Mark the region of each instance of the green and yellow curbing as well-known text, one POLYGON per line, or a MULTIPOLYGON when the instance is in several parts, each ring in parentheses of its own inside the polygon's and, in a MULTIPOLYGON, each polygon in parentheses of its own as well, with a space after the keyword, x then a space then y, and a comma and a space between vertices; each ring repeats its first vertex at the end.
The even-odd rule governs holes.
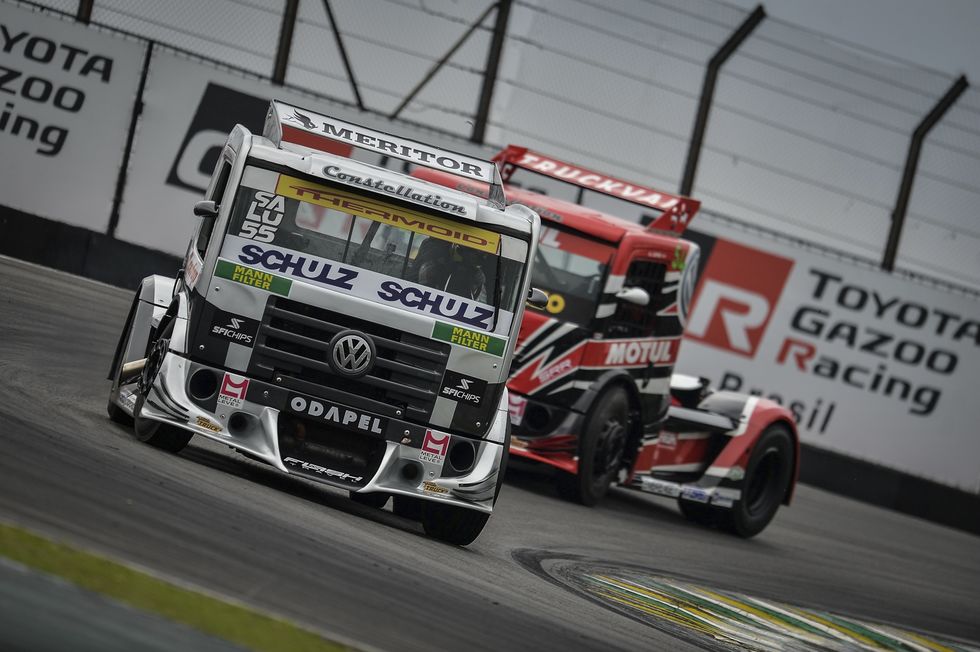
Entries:
POLYGON ((58 576, 80 587, 94 591, 147 612, 153 613, 257 652, 334 652, 354 649, 325 638, 290 622, 249 608, 181 587, 103 557, 55 542, 20 528, 0 522, 0 556, 48 574, 58 576))
POLYGON ((891 625, 873 623, 820 610, 804 608, 748 596, 730 591, 709 588, 678 579, 626 569, 579 569, 570 574, 571 586, 595 598, 620 612, 698 644, 709 641, 711 649, 750 650, 826 650, 855 649, 906 652, 927 650, 931 652, 980 652, 975 644, 911 631, 891 625))

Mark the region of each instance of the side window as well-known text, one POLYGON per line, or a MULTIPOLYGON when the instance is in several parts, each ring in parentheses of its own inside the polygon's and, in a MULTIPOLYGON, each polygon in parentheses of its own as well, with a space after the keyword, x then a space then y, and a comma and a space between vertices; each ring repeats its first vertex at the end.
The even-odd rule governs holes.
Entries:
POLYGON ((636 260, 630 264, 623 287, 640 287, 647 291, 651 299, 647 306, 640 306, 622 301, 618 302, 617 309, 607 325, 607 336, 619 338, 636 338, 654 336, 657 331, 657 313, 661 288, 667 268, 662 264, 649 261, 636 260))
MULTIPOLYGON (((206 199, 214 201, 219 204, 224 193, 231 171, 231 162, 222 156, 216 175, 205 196, 206 199)), ((201 222, 198 233, 195 240, 195 246, 202 259, 205 256, 208 244, 213 231, 216 220, 213 218, 201 218, 201 222)))

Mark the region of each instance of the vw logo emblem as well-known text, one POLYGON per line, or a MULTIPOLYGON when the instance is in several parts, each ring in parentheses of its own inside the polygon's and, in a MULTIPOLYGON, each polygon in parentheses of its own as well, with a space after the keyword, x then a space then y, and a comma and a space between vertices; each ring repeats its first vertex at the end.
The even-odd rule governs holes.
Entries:
POLYGON ((375 354, 373 343, 368 337, 356 331, 346 330, 335 335, 331 340, 328 361, 333 370, 338 374, 352 378, 361 376, 367 373, 373 365, 375 354))
POLYGON ((686 326, 688 314, 698 277, 698 272, 700 253, 700 248, 692 244, 686 259, 678 293, 678 318, 682 326, 686 326))

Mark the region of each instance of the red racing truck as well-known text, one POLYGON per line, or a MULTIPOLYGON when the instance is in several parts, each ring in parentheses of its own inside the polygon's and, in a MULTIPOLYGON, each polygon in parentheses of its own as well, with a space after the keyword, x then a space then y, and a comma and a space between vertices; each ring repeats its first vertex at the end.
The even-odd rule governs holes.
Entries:
MULTIPOLYGON (((699 201, 631 183, 512 145, 494 157, 501 168, 508 202, 524 204, 540 214, 542 225, 531 284, 549 294, 546 308, 525 310, 508 384, 512 427, 511 454, 554 467, 560 495, 586 505, 596 505, 612 483, 677 499, 684 516, 695 522, 720 525, 742 536, 754 536, 768 525, 780 505, 790 502, 798 472, 799 440, 791 413, 776 403, 754 396, 712 390, 704 379, 673 374, 698 274, 699 247, 681 236, 700 207, 699 201), (654 218, 645 226, 579 204, 586 190, 639 205, 654 218), (523 189, 513 177, 518 170, 576 186, 578 199, 570 201, 523 189)), ((413 175, 474 194, 485 195, 487 189, 438 171, 418 168, 413 175)))

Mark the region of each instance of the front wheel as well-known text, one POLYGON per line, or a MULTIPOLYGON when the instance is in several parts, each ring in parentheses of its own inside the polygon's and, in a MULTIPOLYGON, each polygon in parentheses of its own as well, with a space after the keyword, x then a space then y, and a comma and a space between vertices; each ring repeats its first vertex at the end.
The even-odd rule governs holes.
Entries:
POLYGON ((120 377, 125 358, 126 352, 130 344, 136 309, 136 302, 134 302, 127 317, 123 331, 120 336, 119 350, 116 363, 111 375, 112 384, 107 404, 107 414, 112 421, 126 426, 133 426, 133 417, 127 413, 116 403, 121 387, 120 377))
POLYGON ((392 502, 392 511, 395 515, 418 522, 421 518, 423 500, 410 496, 398 495, 394 495, 392 502))
POLYGON ((717 523, 717 513, 719 509, 708 505, 682 499, 678 499, 678 506, 682 515, 689 521, 701 525, 709 526, 717 523))
POLYGON ((741 497, 730 510, 721 512, 721 524, 736 535, 747 538, 757 535, 768 525, 783 501, 792 478, 794 451, 793 440, 788 428, 783 424, 773 424, 765 430, 756 444, 747 466, 741 497))
POLYGON ((366 493, 351 491, 349 493, 350 499, 355 503, 369 507, 380 509, 384 508, 389 499, 390 495, 383 492, 376 492, 366 493))
POLYGON ((427 535, 450 544, 463 546, 472 543, 482 532, 489 519, 490 514, 469 509, 440 503, 427 501, 422 504, 421 521, 424 530, 427 535))
POLYGON ((138 382, 137 397, 134 407, 134 432, 137 439, 152 446, 173 453, 177 453, 184 449, 194 433, 172 425, 141 417, 143 405, 148 399, 153 383, 161 368, 164 356, 169 348, 169 339, 164 336, 155 341, 149 352, 146 364, 138 382))
POLYGON ((601 395, 589 415, 580 436, 578 473, 574 475, 561 472, 557 480, 557 490, 562 497, 587 506, 594 506, 605 494, 620 470, 628 437, 629 419, 629 396, 623 387, 615 386, 601 395))

